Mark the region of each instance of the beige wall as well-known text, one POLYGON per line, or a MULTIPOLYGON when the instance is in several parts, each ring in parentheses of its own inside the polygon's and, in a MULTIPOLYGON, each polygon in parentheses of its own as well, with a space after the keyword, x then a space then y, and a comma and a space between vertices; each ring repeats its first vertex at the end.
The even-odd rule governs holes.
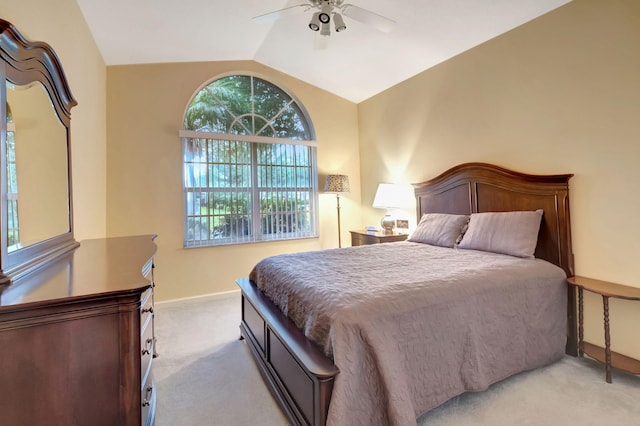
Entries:
POLYGON ((181 141, 178 135, 186 106, 201 85, 219 75, 231 72, 252 72, 288 90, 297 97, 306 108, 314 124, 318 142, 318 163, 321 190, 326 174, 343 173, 350 176, 352 192, 342 197, 342 241, 348 244, 348 230, 360 226, 359 155, 356 105, 298 80, 251 61, 234 62, 197 63, 115 66, 108 68, 108 234, 113 236, 146 233, 158 233, 157 278, 157 296, 159 300, 180 298, 236 289, 234 279, 247 276, 252 266, 261 259, 274 254, 337 247, 337 232, 335 196, 320 193, 320 238, 302 240, 187 249, 183 249, 183 215, 181 141))
MULTIPOLYGON (((636 0, 576 0, 571 3, 410 79, 358 105, 361 163, 369 166, 361 168, 363 213, 365 221, 377 220, 380 212, 369 208, 378 182, 390 180, 416 182, 432 177, 458 163, 473 161, 489 162, 524 172, 539 173, 575 173, 570 183, 573 244, 577 274, 640 286, 640 222, 632 219, 640 207, 640 201, 636 194, 640 175, 640 3, 636 0)), ((640 344, 636 325, 640 323, 640 303, 612 301, 612 342, 620 352, 640 357, 640 344)), ((596 342, 603 342, 601 304, 597 297, 588 297, 586 338, 596 342)))
POLYGON ((73 94, 79 104, 72 109, 71 137, 73 166, 72 170, 73 184, 75 236, 78 240, 105 236, 106 232, 106 67, 89 31, 85 21, 75 0, 58 0, 54 1, 32 0, 4 1, 0 6, 0 17, 14 24, 22 34, 30 40, 46 42, 52 46, 61 61, 73 94))

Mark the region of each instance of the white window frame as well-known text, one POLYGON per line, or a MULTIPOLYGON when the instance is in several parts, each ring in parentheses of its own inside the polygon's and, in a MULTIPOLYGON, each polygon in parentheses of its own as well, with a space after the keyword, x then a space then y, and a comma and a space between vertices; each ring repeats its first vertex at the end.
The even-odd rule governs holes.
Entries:
MULTIPOLYGON (((234 75, 259 78, 289 96, 291 100, 282 110, 272 117, 263 117, 256 114, 252 98, 252 111, 242 115, 242 119, 248 116, 254 126, 258 118, 266 123, 255 133, 262 133, 287 108, 294 102, 311 139, 306 140, 259 136, 252 134, 236 134, 213 132, 206 132, 182 129, 179 133, 183 143, 184 247, 199 247, 318 237, 318 213, 317 144, 312 123, 305 108, 292 94, 261 76, 245 73, 234 73, 214 78, 207 82, 196 91, 189 101, 184 117, 196 96, 204 89, 217 80, 234 75), (239 186, 227 188, 216 187, 208 184, 200 187, 187 184, 187 145, 197 139, 199 144, 235 143, 248 143, 251 149, 251 183, 246 189, 241 191, 239 186), (235 233, 219 235, 214 231, 212 224, 216 215, 208 206, 205 215, 195 213, 199 207, 195 205, 196 195, 199 191, 199 201, 210 195, 224 193, 237 194, 248 193, 250 200, 247 213, 235 214, 236 228, 233 228, 234 213, 224 215, 231 218, 230 229, 238 229, 238 223, 250 217, 249 235, 235 233), (301 148, 305 150, 308 157, 308 164, 299 165, 293 164, 258 164, 258 147, 262 144, 268 144, 286 152, 283 158, 296 158, 301 148), (286 168, 296 176, 299 172, 307 178, 306 185, 300 186, 297 177, 293 185, 281 186, 265 185, 259 180, 260 171, 265 174, 265 167, 276 171, 286 168), (293 209, 278 211, 277 207, 266 212, 261 212, 261 197, 267 194, 272 197, 279 196, 286 200, 286 206, 293 200, 293 209), (297 222, 298 214, 302 214, 308 222, 304 229, 298 229, 297 222), (196 223, 205 223, 197 236, 196 223), (265 223, 271 224, 266 231, 262 229, 265 223), (206 230, 206 235, 202 234, 202 228, 206 230), (291 193, 296 195, 290 199, 291 193), (298 200, 302 203, 299 207, 298 200)), ((199 164, 211 167, 213 163, 208 158, 199 164)), ((241 117, 237 117, 233 123, 239 123, 241 117)), ((252 133, 250 129, 243 125, 247 133, 252 133)), ((230 168, 238 164, 228 164, 230 168)), ((227 163, 214 163, 223 166, 227 163)))

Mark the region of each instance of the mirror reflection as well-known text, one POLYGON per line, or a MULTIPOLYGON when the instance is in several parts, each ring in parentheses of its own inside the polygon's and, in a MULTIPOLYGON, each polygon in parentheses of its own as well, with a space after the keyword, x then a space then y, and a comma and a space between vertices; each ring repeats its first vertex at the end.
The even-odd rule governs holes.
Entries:
POLYGON ((67 130, 58 118, 42 83, 35 82, 26 86, 14 85, 7 82, 7 133, 6 137, 7 193, 7 249, 11 252, 68 232, 70 228, 70 220, 68 188, 67 147, 67 130))

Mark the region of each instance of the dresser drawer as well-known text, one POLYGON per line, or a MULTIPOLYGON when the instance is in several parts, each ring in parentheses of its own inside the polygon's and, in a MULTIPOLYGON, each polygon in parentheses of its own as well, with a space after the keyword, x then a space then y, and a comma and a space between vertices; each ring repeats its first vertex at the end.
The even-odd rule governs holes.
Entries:
POLYGON ((352 234, 352 246, 368 245, 373 244, 379 243, 379 239, 372 235, 354 234, 352 234))
POLYGON ((141 425, 151 426, 153 424, 155 408, 156 398, 156 392, 154 380, 152 375, 150 374, 141 389, 141 395, 140 399, 141 407, 141 425))
POLYGON ((149 318, 153 316, 153 300, 152 293, 154 289, 150 288, 144 292, 141 298, 140 319, 141 328, 144 329, 145 325, 149 322, 149 318))
POLYGON ((141 364, 141 382, 144 383, 151 370, 151 365, 154 353, 153 326, 152 328, 149 324, 144 330, 141 336, 140 346, 141 364))

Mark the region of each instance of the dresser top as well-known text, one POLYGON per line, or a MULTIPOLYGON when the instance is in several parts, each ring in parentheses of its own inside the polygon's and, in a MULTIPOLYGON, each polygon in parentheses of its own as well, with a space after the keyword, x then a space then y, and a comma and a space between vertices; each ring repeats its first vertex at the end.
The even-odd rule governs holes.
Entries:
POLYGON ((16 281, 9 286, 0 289, 0 311, 22 307, 30 307, 55 301, 63 302, 129 293, 139 293, 150 287, 151 280, 143 275, 143 270, 150 267, 157 248, 154 242, 155 235, 142 235, 138 236, 83 240, 79 247, 16 281))

